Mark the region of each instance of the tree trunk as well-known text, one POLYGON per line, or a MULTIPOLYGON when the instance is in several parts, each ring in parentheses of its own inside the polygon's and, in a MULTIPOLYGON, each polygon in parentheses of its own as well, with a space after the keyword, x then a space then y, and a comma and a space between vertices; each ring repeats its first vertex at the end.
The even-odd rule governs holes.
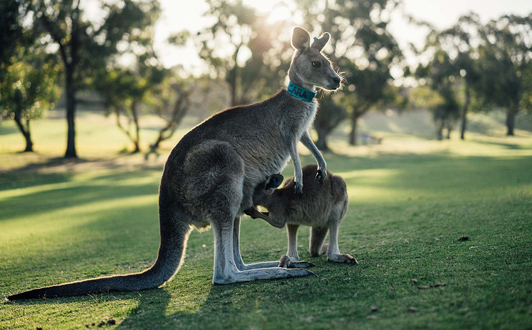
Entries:
POLYGON ((438 140, 443 140, 443 122, 442 120, 438 120, 435 122, 436 128, 436 135, 438 140))
POLYGON ((76 150, 75 137, 76 139, 75 126, 75 113, 76 107, 75 92, 76 90, 73 75, 74 77, 74 67, 70 64, 65 64, 65 72, 66 78, 65 82, 66 96, 66 115, 68 131, 67 132, 67 147, 64 158, 78 158, 76 150))
POLYGON ((349 144, 355 146, 353 145, 357 145, 357 122, 359 117, 357 113, 354 110, 352 115, 351 122, 351 130, 349 136, 349 144))
POLYGON ((461 115, 461 121, 460 136, 461 140, 465 140, 465 133, 467 125, 467 115, 470 102, 470 90, 466 83, 465 90, 465 97, 464 104, 461 115))
POLYGON ((237 96, 238 71, 238 67, 237 60, 239 52, 240 49, 242 45, 238 45, 235 50, 233 54, 233 62, 234 60, 233 68, 230 69, 227 76, 226 80, 228 83, 230 88, 231 98, 231 106, 233 107, 237 105, 238 105, 237 96))
POLYGON ((161 142, 171 138, 181 123, 189 108, 189 98, 192 92, 192 88, 186 90, 176 89, 178 96, 174 104, 171 118, 167 122, 166 126, 161 129, 157 138, 155 142, 150 145, 150 150, 146 153, 145 158, 147 160, 151 154, 155 154, 158 156, 157 150, 161 142))
POLYGON ((137 106, 137 102, 133 101, 131 105, 131 110, 134 124, 135 128, 135 138, 133 141, 135 148, 132 153, 136 153, 140 152, 140 131, 138 113, 137 106))
POLYGON ((330 132, 331 131, 323 128, 320 129, 317 129, 318 136, 318 140, 316 142, 316 146, 319 150, 324 151, 329 151, 330 149, 328 146, 327 142, 327 138, 330 132))
POLYGON ((24 152, 33 152, 33 143, 31 138, 30 125, 30 119, 26 119, 26 127, 23 126, 21 115, 20 117, 21 112, 16 110, 14 119, 17 125, 17 126, 23 135, 25 139, 26 146, 25 147, 24 152))
POLYGON ((511 104, 508 106, 506 122, 507 130, 507 136, 514 136, 515 117, 517 113, 517 108, 518 107, 513 104, 511 104))
POLYGON ((33 143, 31 137, 30 125, 30 121, 29 116, 26 120, 26 133, 24 134, 26 145, 24 152, 33 152, 33 143))

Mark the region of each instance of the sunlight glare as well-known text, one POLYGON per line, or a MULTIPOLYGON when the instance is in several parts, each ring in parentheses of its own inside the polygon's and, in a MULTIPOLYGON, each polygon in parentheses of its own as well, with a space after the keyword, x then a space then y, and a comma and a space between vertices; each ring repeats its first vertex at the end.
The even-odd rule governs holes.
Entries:
POLYGON ((294 20, 293 16, 293 12, 295 9, 295 3, 292 1, 268 0, 244 0, 244 4, 253 8, 262 14, 267 14, 267 23, 273 23, 283 21, 294 20))

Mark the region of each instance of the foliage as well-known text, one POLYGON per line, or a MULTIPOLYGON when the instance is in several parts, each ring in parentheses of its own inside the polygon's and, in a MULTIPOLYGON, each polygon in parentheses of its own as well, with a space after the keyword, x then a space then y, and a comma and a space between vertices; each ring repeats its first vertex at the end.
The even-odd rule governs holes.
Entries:
MULTIPOLYGON (((358 119, 371 109, 381 109, 387 105, 401 106, 405 104, 398 95, 398 91, 392 84, 393 78, 390 71, 393 66, 399 66, 402 59, 402 53, 395 39, 388 28, 390 14, 396 7, 396 1, 390 0, 355 1, 338 0, 334 1, 304 0, 298 0, 298 4, 307 26, 311 30, 327 31, 331 33, 331 42, 329 48, 335 51, 330 57, 340 68, 345 78, 346 88, 343 92, 343 103, 351 117, 351 131, 349 137, 350 144, 356 144, 357 128, 358 119)), ((321 107, 322 116, 327 116, 328 111, 335 112, 336 110, 330 107, 321 107)))
POLYGON ((149 9, 141 10, 137 8, 135 19, 141 21, 136 23, 139 27, 127 33, 127 38, 122 40, 120 45, 121 51, 111 56, 107 64, 99 68, 95 73, 95 78, 90 86, 97 91, 103 98, 108 111, 113 112, 116 116, 116 124, 126 135, 134 145, 133 153, 140 152, 140 108, 146 101, 150 92, 157 88, 167 73, 158 60, 153 47, 154 27, 160 13, 158 2, 152 2, 149 9), (124 126, 121 118, 124 114, 127 122, 133 124, 132 128, 124 126), (125 56, 131 62, 126 65, 121 63, 125 56))
POLYGON ((3 45, 0 48, 0 81, 4 81, 4 76, 6 69, 11 63, 13 57, 21 43, 27 41, 27 31, 23 27, 21 22, 27 9, 27 2, 20 0, 14 0, 10 1, 4 1, 0 2, 0 45, 3 45))
POLYGON ((5 119, 12 118, 16 123, 26 142, 25 152, 32 152, 34 143, 31 134, 30 122, 34 119, 41 118, 45 110, 53 106, 53 102, 58 98, 57 81, 59 73, 59 67, 54 59, 44 52, 41 47, 24 47, 20 44, 15 50, 13 56, 0 65, 3 77, 0 81, 0 119, 5 119))
POLYGON ((65 157, 70 158, 77 158, 75 138, 76 134, 75 128, 76 92, 81 88, 86 86, 87 78, 93 76, 96 71, 106 66, 106 62, 111 55, 116 54, 121 43, 132 39, 141 40, 142 32, 147 17, 158 13, 158 0, 135 1, 131 0, 111 1, 102 3, 101 16, 97 18, 100 22, 92 21, 86 16, 80 0, 38 0, 30 3, 31 15, 27 17, 32 20, 34 29, 41 29, 47 33, 47 37, 40 40, 45 43, 49 42, 58 46, 57 51, 63 63, 65 76, 65 88, 68 130, 65 157))
POLYGON ((480 82, 482 74, 478 64, 479 52, 478 48, 481 43, 480 32, 483 28, 477 15, 471 12, 467 15, 460 17, 455 25, 439 33, 435 36, 437 44, 449 54, 452 58, 453 65, 457 71, 453 75, 454 79, 460 79, 461 85, 459 88, 463 90, 463 99, 460 112, 461 122, 461 140, 465 139, 465 133, 467 125, 467 114, 472 104, 477 101, 471 99, 474 91, 478 90, 478 85, 480 82))
POLYGON ((117 66, 115 69, 107 69, 100 71, 96 79, 93 84, 93 88, 103 97, 105 105, 108 111, 116 115, 116 121, 117 125, 124 133, 134 145, 133 153, 140 152, 140 108, 145 101, 146 103, 151 92, 158 88, 167 73, 166 70, 159 65, 146 65, 144 61, 138 60, 135 68, 125 68, 117 66), (121 117, 125 115, 127 123, 132 123, 133 127, 125 127, 121 117))
POLYGON ((178 70, 171 70, 164 81, 152 93, 154 94, 151 100, 151 105, 154 109, 154 113, 159 117, 164 120, 164 125, 160 128, 156 140, 150 146, 150 150, 146 153, 145 158, 148 159, 150 154, 154 154, 158 157, 159 155, 158 150, 162 142, 171 138, 176 132, 190 108, 198 106, 192 103, 192 96, 198 83, 194 82, 189 82, 193 79, 184 79, 180 77, 178 70))
POLYGON ((316 142, 316 146, 322 151, 329 151, 330 149, 327 143, 327 137, 347 116, 347 111, 345 106, 341 102, 340 96, 336 95, 325 95, 323 94, 319 101, 319 111, 318 111, 313 124, 318 134, 318 139, 316 142))
POLYGON ((479 50, 479 64, 482 71, 482 78, 478 86, 478 90, 486 106, 495 106, 507 108, 507 135, 514 135, 515 116, 520 110, 520 106, 527 104, 526 98, 532 93, 528 82, 532 64, 532 14, 525 16, 505 15, 487 23, 481 33, 483 42, 479 50))
POLYGON ((214 23, 193 35, 190 31, 184 31, 172 37, 173 42, 180 45, 190 39, 194 41, 200 58, 207 64, 211 78, 223 78, 229 85, 232 105, 247 104, 269 96, 281 86, 281 82, 286 76, 292 52, 288 39, 279 39, 290 29, 286 23, 278 22, 274 24, 268 22, 265 15, 246 5, 240 0, 228 1, 210 0, 206 3, 210 6, 205 16, 214 18, 214 23))
POLYGON ((440 102, 434 102, 432 107, 433 117, 436 127, 437 139, 443 140, 443 129, 447 128, 447 138, 450 138, 450 133, 453 127, 453 123, 459 116, 459 112, 460 106, 457 99, 457 80, 456 76, 459 75, 459 70, 447 52, 441 48, 437 48, 433 58, 430 63, 425 66, 419 66, 415 73, 418 78, 423 78, 432 90, 439 94, 439 98, 440 102))

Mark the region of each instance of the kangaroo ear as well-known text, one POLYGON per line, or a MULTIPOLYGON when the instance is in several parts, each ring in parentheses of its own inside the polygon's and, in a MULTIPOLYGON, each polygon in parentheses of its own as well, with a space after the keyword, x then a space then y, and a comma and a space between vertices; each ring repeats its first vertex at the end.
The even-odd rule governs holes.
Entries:
POLYGON ((266 182, 265 184, 265 188, 266 190, 271 189, 275 189, 280 186, 284 178, 281 174, 275 174, 271 176, 270 176, 266 182))
POLYGON ((291 44, 292 42, 292 47, 300 51, 304 51, 306 49, 310 46, 310 37, 309 33, 305 30, 299 27, 295 27, 293 31, 292 39, 291 44))
POLYGON ((314 40, 311 46, 311 47, 320 51, 323 49, 328 42, 330 38, 330 34, 327 32, 326 32, 319 38, 314 38, 314 40))

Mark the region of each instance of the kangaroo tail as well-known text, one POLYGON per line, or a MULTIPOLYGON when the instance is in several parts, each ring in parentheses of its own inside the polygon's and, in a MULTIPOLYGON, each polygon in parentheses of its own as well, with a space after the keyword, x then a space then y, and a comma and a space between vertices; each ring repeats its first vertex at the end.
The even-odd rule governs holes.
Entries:
POLYGON ((157 260, 150 268, 142 272, 130 274, 96 278, 40 288, 12 295, 7 298, 10 300, 63 297, 101 293, 113 291, 132 291, 156 288, 168 281, 176 274, 183 261, 188 237, 191 230, 190 226, 176 215, 175 210, 172 212, 165 212, 160 210, 161 236, 161 243, 159 248, 157 260))

